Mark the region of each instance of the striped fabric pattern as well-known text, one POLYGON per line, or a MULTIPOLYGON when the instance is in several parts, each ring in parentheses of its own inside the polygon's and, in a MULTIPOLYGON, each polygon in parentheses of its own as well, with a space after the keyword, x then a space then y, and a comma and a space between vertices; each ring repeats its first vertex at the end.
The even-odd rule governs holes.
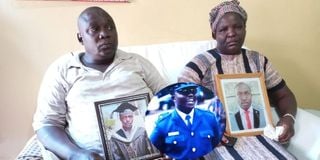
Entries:
POLYGON ((263 136, 259 135, 260 136, 239 137, 234 147, 218 146, 220 147, 215 148, 215 150, 204 157, 204 159, 208 160, 217 159, 221 160, 225 159, 230 160, 266 160, 264 159, 273 160, 293 160, 297 159, 282 146, 276 142, 269 139, 263 136))
POLYGON ((216 93, 214 75, 219 74, 219 70, 222 70, 224 74, 234 74, 247 73, 246 65, 250 67, 251 72, 263 72, 266 83, 267 90, 270 90, 280 84, 283 80, 279 73, 274 69, 270 61, 268 61, 266 57, 259 53, 251 50, 244 49, 242 53, 238 55, 223 55, 218 53, 214 54, 207 52, 202 53, 194 57, 184 68, 178 78, 178 82, 193 82, 204 86, 216 93), (255 64, 258 63, 259 65, 255 64))

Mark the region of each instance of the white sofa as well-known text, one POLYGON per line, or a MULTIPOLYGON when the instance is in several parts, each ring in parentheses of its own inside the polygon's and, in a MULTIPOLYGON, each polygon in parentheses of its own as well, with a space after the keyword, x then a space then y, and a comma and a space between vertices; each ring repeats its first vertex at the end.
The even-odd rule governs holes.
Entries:
MULTIPOLYGON (((166 80, 171 83, 176 83, 177 77, 181 70, 189 60, 197 54, 212 48, 215 46, 215 42, 209 40, 207 41, 203 41, 181 42, 161 44, 147 45, 136 46, 120 47, 120 49, 130 52, 136 53, 141 55, 151 61, 159 71, 166 80)), ((318 117, 305 111, 305 110, 299 108, 297 114, 295 126, 296 132, 289 145, 288 150, 293 154, 300 160, 320 160, 320 117, 318 117)), ((36 138, 35 136, 30 139, 28 143, 18 156, 17 159, 30 159, 27 157, 34 157, 34 159, 41 159, 41 152, 33 152, 32 155, 25 155, 30 154, 30 150, 39 150, 39 146, 36 146, 36 138)), ((278 119, 273 109, 273 118, 275 124, 278 119)))
MULTIPOLYGON (((162 76, 171 83, 176 83, 178 75, 187 62, 197 54, 212 48, 216 45, 215 41, 208 40, 206 41, 198 41, 180 42, 160 44, 147 45, 120 47, 122 50, 139 54, 151 61, 159 71, 162 76)), ((304 160, 320 160, 320 118, 298 107, 297 117, 296 115, 295 132, 296 130, 295 136, 291 140, 287 149, 299 159, 304 160)), ((273 109, 273 120, 275 124, 279 120, 274 110, 273 109)))

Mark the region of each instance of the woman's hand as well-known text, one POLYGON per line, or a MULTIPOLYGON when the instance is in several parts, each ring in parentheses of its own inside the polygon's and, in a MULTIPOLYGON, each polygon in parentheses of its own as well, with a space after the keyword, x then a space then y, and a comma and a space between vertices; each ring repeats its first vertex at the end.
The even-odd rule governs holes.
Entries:
POLYGON ((283 130, 282 134, 279 135, 278 139, 280 143, 288 143, 291 138, 292 136, 293 138, 294 132, 294 121, 291 117, 287 116, 280 118, 279 123, 278 121, 277 126, 283 126, 284 129, 283 130))

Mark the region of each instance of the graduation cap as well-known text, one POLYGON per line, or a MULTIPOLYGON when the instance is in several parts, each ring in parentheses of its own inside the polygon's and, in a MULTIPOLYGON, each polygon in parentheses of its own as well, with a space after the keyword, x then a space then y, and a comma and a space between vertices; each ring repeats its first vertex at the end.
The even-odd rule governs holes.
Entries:
POLYGON ((125 114, 132 113, 138 109, 138 108, 131 104, 127 102, 123 103, 116 108, 112 113, 117 112, 120 114, 125 114))

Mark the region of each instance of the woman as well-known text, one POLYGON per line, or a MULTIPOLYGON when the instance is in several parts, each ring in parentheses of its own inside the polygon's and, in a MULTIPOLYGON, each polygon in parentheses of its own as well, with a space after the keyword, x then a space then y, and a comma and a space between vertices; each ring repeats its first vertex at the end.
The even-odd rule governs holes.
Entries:
POLYGON ((272 66, 266 57, 257 52, 241 48, 244 42, 246 33, 246 26, 247 14, 245 10, 240 6, 238 1, 232 0, 234 1, 226 1, 213 8, 210 13, 210 24, 213 38, 218 42, 216 48, 200 54, 193 58, 185 67, 178 79, 179 82, 192 82, 200 84, 210 89, 216 93, 214 77, 215 74, 232 74, 247 73, 260 72, 264 73, 269 98, 271 102, 277 109, 281 118, 280 119, 277 125, 280 125, 284 127, 283 133, 278 137, 280 143, 288 142, 294 134, 294 124, 297 107, 295 96, 287 86, 285 82, 277 71, 272 66))

